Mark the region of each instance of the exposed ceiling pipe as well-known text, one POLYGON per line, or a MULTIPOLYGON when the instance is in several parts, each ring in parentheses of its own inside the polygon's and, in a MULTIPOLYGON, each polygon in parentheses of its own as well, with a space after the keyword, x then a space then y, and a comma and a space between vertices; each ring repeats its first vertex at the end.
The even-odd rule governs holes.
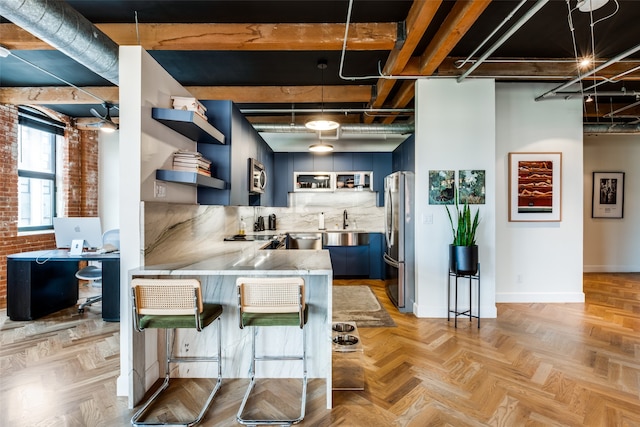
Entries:
POLYGON ((380 108, 376 109, 372 108, 326 108, 322 109, 318 108, 294 108, 296 109, 288 108, 283 109, 275 108, 260 108, 250 109, 249 108, 239 110, 244 114, 294 113, 321 113, 319 112, 339 113, 414 113, 415 110, 411 108, 380 108))
POLYGON ((39 38, 112 83, 118 86, 119 50, 118 45, 83 16, 64 1, 32 0, 1 0, 0 5, 0 15, 39 38))
POLYGON ((570 81, 550 90, 539 96, 535 98, 535 102, 536 101, 553 96, 559 91, 566 88, 599 71, 631 55, 640 50, 640 44, 636 45, 636 46, 625 51, 590 71, 575 78, 570 81))
POLYGON ((579 91, 559 91, 549 95, 549 97, 553 96, 562 97, 565 99, 570 99, 576 96, 584 97, 585 96, 614 97, 636 97, 640 96, 640 91, 630 91, 624 90, 626 91, 586 91, 583 93, 579 91))
POLYGON ((477 52, 504 26, 527 1, 528 0, 521 0, 521 2, 510 12, 508 16, 504 18, 502 22, 492 31, 490 35, 486 37, 466 59, 454 62, 454 66, 457 68, 463 67, 466 63, 471 62, 476 62, 472 59, 477 52))
POLYGON ((583 124, 583 134, 633 134, 640 133, 640 124, 636 124, 632 125, 628 124, 583 124))
POLYGON ((519 29, 539 11, 550 0, 538 0, 534 6, 528 11, 504 34, 481 56, 478 59, 473 65, 460 76, 457 79, 458 83, 462 82, 462 81, 478 67, 496 50, 504 43, 519 29))
MULTIPOLYGON (((412 133, 416 130, 414 124, 344 124, 339 127, 342 134, 407 134, 412 133)), ((297 125, 266 123, 252 123, 253 127, 259 132, 286 133, 318 133, 307 128, 303 124, 297 125)))

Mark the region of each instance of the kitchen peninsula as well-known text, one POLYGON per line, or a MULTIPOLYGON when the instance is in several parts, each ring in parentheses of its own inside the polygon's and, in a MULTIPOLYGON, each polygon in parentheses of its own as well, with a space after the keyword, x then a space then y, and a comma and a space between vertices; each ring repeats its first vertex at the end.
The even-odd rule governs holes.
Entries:
MULTIPOLYGON (((223 378, 247 378, 249 369, 250 330, 239 328, 236 286, 236 278, 246 276, 301 276, 305 281, 305 297, 309 307, 309 320, 305 327, 307 332, 308 377, 326 379, 327 408, 331 408, 331 324, 332 302, 332 269, 328 251, 318 250, 259 250, 265 242, 225 242, 219 251, 214 251, 198 262, 154 265, 142 267, 130 271, 130 277, 166 278, 197 277, 202 283, 204 300, 223 304, 222 327, 223 378)), ((163 362, 148 350, 158 348, 153 343, 159 335, 152 329, 141 333, 133 332, 129 361, 131 368, 129 398, 132 406, 139 402, 148 388, 158 377, 158 366, 163 362), (145 366, 145 361, 151 360, 151 366, 145 366)), ((190 355, 215 352, 215 328, 208 328, 200 332, 179 329, 174 347, 177 353, 188 351, 190 355)), ((258 344, 268 342, 265 351, 290 353, 301 347, 301 334, 292 328, 274 327, 268 330, 265 338, 259 331, 258 344)), ((263 363, 260 373, 266 377, 279 378, 302 377, 301 363, 263 363)), ((176 368, 172 375, 178 377, 214 378, 215 374, 196 364, 182 370, 176 368)))

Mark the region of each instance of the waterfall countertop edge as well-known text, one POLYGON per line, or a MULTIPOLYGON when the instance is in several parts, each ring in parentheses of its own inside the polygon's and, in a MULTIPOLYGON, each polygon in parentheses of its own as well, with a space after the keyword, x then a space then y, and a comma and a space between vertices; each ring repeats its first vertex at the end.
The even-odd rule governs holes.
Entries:
POLYGON ((295 273, 309 275, 332 275, 332 268, 329 252, 325 250, 259 250, 265 242, 226 242, 221 250, 195 262, 182 262, 143 266, 130 270, 130 275, 209 275, 213 274, 226 275, 235 275, 239 273, 257 275, 275 275, 295 273))

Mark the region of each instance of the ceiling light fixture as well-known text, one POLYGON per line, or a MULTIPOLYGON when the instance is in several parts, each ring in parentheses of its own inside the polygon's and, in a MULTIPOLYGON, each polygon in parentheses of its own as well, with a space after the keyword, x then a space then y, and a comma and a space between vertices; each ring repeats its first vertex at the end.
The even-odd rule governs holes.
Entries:
POLYGON ((313 152, 324 153, 333 151, 334 147, 330 144, 325 144, 322 142, 319 143, 310 145, 309 147, 309 151, 313 152))
POLYGON ((589 67, 592 63, 592 59, 589 57, 585 57, 580 61, 579 65, 581 68, 585 68, 589 67))
POLYGON ((327 67, 327 60, 323 59, 320 59, 317 64, 317 66, 321 71, 321 115, 319 119, 313 119, 305 123, 305 126, 309 129, 316 131, 325 131, 337 129, 339 127, 339 123, 335 121, 324 118, 324 71, 327 67))
POLYGON ((598 9, 605 5, 608 1, 609 0, 578 0, 577 4, 577 8, 582 12, 590 12, 598 9))
POLYGON ((586 102, 588 103, 593 102, 593 99, 591 95, 589 94, 585 101, 586 102))

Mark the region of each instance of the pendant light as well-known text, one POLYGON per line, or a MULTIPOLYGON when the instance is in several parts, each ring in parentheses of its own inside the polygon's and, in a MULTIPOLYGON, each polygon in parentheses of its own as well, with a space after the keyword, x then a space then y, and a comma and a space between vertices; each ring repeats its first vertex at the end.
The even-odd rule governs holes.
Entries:
POLYGON ((305 126, 309 129, 316 131, 325 131, 337 129, 339 127, 339 123, 335 121, 326 119, 324 117, 324 71, 327 67, 327 60, 323 59, 320 59, 317 64, 317 66, 321 71, 321 114, 320 118, 313 119, 305 123, 305 126))
POLYGON ((320 153, 333 151, 333 146, 329 144, 325 144, 321 141, 320 143, 310 145, 309 147, 309 151, 314 152, 318 152, 320 153))

